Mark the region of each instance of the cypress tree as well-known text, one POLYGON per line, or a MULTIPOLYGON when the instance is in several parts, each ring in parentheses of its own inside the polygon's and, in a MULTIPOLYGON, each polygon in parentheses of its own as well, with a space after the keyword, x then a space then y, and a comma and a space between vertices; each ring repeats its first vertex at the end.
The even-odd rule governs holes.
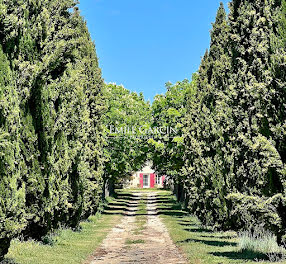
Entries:
POLYGON ((230 67, 230 58, 228 48, 228 37, 229 27, 226 18, 226 14, 222 2, 217 13, 216 19, 211 32, 211 42, 209 52, 206 52, 201 64, 199 71, 197 90, 197 101, 189 106, 189 113, 186 119, 186 124, 185 137, 187 149, 185 156, 186 164, 184 172, 187 178, 188 188, 191 191, 189 205, 190 210, 194 212, 204 224, 220 227, 225 224, 226 212, 226 204, 224 196, 226 184, 222 167, 224 159, 221 152, 222 142, 222 133, 221 128, 218 124, 221 110, 221 106, 220 102, 222 98, 223 92, 226 89, 228 72, 227 71, 230 67))
POLYGON ((100 118, 103 107, 102 94, 102 88, 103 84, 94 47, 89 35, 85 24, 76 8, 72 11, 76 4, 74 0, 55 1, 3 1, 4 10, 0 25, 0 33, 4 51, 11 62, 19 95, 21 150, 25 164, 22 168, 22 178, 26 185, 26 208, 28 224, 23 235, 39 238, 51 230, 62 224, 77 228, 80 219, 95 211, 98 205, 101 190, 102 160, 101 154, 102 138, 100 130, 100 118))
POLYGON ((280 5, 277 1, 232 1, 230 7, 230 44, 232 56, 231 74, 229 80, 229 84, 225 94, 227 109, 230 114, 224 125, 224 129, 228 127, 229 135, 226 145, 231 151, 225 152, 225 157, 230 160, 229 181, 233 191, 228 197, 230 202, 229 206, 230 212, 229 220, 235 228, 254 228, 258 223, 262 223, 266 227, 271 229, 278 235, 281 229, 281 218, 278 217, 277 212, 280 196, 283 192, 283 184, 285 176, 283 169, 284 165, 278 147, 280 143, 275 138, 274 132, 276 126, 282 126, 283 116, 280 120, 276 118, 284 104, 285 94, 277 97, 279 90, 273 85, 275 81, 271 72, 272 57, 271 36, 275 33, 277 26, 277 15, 280 5))
POLYGON ((22 180, 21 169, 24 162, 20 152, 19 129, 20 125, 19 100, 12 72, 8 61, 0 45, 0 175, 1 173, 0 182, 0 262, 8 250, 11 239, 23 229, 26 223, 25 218, 26 216, 24 208, 25 202, 25 185, 22 180))
POLYGON ((271 49, 272 53, 271 62, 272 62, 271 66, 273 77, 272 84, 273 90, 273 94, 271 98, 271 103, 269 103, 268 113, 273 119, 270 125, 272 126, 271 131, 277 147, 279 153, 284 164, 285 164, 286 160, 286 147, 285 138, 286 134, 284 129, 286 117, 285 105, 286 95, 286 80, 286 69, 285 63, 286 53, 285 49, 286 45, 286 1, 282 0, 281 9, 277 12, 275 17, 278 24, 271 36, 271 49))
POLYGON ((103 132, 101 115, 106 110, 104 103, 103 89, 104 85, 102 80, 94 45, 91 40, 86 24, 82 19, 76 10, 75 17, 78 24, 76 28, 78 36, 78 46, 75 64, 70 73, 71 82, 74 86, 73 93, 77 90, 77 94, 71 96, 78 98, 78 106, 72 105, 70 109, 73 116, 73 137, 76 139, 71 141, 78 150, 78 155, 73 165, 78 168, 72 172, 71 183, 73 199, 76 204, 72 206, 73 214, 71 220, 71 225, 75 228, 78 224, 80 219, 88 217, 91 214, 96 212, 101 198, 103 181, 103 132), (75 106, 81 110, 74 113, 75 106), (77 126, 80 122, 81 126, 77 126))
POLYGON ((272 34, 271 43, 272 59, 271 57, 273 78, 272 83, 272 96, 268 105, 267 115, 271 117, 270 130, 277 150, 283 163, 283 167, 280 173, 280 181, 282 185, 278 204, 276 201, 277 212, 281 221, 281 227, 276 230, 278 243, 281 244, 282 240, 286 240, 285 234, 286 232, 286 187, 285 183, 286 175, 285 167, 286 159, 286 91, 286 1, 282 0, 281 8, 278 12, 274 13, 276 21, 278 21, 278 26, 274 27, 274 31, 272 34))
POLYGON ((225 13, 221 6, 212 30, 210 51, 205 54, 199 70, 196 99, 188 105, 184 135, 186 148, 184 172, 185 178, 185 185, 189 193, 189 207, 200 219, 205 224, 209 224, 215 227, 226 229, 253 228, 259 223, 275 232, 280 244, 285 233, 286 220, 285 209, 285 109, 285 1, 244 1, 233 0, 230 5, 229 26, 225 18, 225 13))

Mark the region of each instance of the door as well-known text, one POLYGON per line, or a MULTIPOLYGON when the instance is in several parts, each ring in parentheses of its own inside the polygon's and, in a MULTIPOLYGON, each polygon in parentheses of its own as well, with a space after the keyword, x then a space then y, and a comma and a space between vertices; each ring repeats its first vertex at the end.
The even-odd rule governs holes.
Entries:
POLYGON ((143 188, 148 188, 149 186, 149 175, 143 175, 143 188))

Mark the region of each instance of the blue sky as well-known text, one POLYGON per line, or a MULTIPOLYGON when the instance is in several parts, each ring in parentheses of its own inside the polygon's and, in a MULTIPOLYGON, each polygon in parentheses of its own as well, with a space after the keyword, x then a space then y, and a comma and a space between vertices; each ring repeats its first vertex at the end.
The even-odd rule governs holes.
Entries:
MULTIPOLYGON (((205 51, 209 46, 210 39, 209 32, 211 28, 211 23, 215 21, 216 12, 219 6, 220 0, 202 0, 198 1, 184 0, 81 0, 79 6, 81 13, 85 18, 92 38, 95 42, 100 65, 105 81, 124 85, 129 90, 144 93, 145 99, 152 101, 155 94, 165 93, 165 83, 169 81, 173 83, 186 78, 190 79, 192 75, 198 68, 202 57, 205 51)), ((228 1, 222 1, 226 8, 228 1)))

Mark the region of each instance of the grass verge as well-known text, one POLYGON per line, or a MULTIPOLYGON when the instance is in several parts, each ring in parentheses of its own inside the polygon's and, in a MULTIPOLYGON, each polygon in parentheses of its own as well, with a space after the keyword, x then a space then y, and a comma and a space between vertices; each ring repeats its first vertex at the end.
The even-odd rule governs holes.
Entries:
MULTIPOLYGON (((239 246, 237 234, 234 232, 214 232, 210 229, 201 226, 199 221, 195 217, 188 215, 188 213, 184 211, 171 194, 171 192, 163 191, 157 197, 159 202, 157 205, 158 213, 165 224, 173 241, 185 254, 191 264, 238 264, 247 263, 251 264, 258 263, 257 260, 261 264, 272 263, 265 259, 265 256, 261 256, 261 254, 251 251, 241 251, 239 246)), ((274 262, 281 264, 286 262, 274 262)))
POLYGON ((136 225, 136 229, 132 232, 136 235, 139 235, 144 229, 145 224, 146 225, 148 217, 147 216, 147 208, 146 204, 147 196, 146 194, 143 194, 141 198, 139 203, 137 212, 136 213, 136 217, 135 221, 136 225))
POLYGON ((117 224, 122 216, 122 212, 124 209, 124 204, 120 206, 114 206, 120 204, 116 199, 109 198, 108 208, 101 214, 89 217, 89 219, 80 224, 80 231, 76 232, 69 229, 57 230, 57 235, 53 238, 54 242, 52 246, 43 244, 43 243, 31 240, 32 241, 25 241, 13 240, 8 254, 4 263, 31 264, 79 264, 88 258, 101 243, 113 226, 117 224))
POLYGON ((146 204, 147 196, 146 194, 143 194, 139 202, 138 209, 136 212, 136 217, 135 221, 136 225, 136 229, 132 231, 135 235, 139 235, 144 229, 144 227, 147 222, 147 208, 146 204))

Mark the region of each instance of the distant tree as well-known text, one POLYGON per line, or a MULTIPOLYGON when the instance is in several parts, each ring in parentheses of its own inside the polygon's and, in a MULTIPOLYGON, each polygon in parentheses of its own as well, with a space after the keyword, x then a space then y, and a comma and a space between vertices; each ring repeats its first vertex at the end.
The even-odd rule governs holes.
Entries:
POLYGON ((112 192, 113 185, 117 183, 121 183, 130 177, 132 173, 141 168, 148 159, 148 150, 147 139, 145 139, 145 135, 140 133, 139 128, 142 127, 142 131, 150 126, 150 117, 151 115, 150 104, 144 100, 143 94, 138 94, 134 92, 131 92, 122 86, 114 84, 108 84, 105 88, 105 95, 107 106, 107 111, 105 114, 104 120, 106 140, 105 155, 106 160, 104 166, 104 181, 110 185, 112 192), (134 135, 132 132, 132 127, 134 127, 134 135))
POLYGON ((151 156, 153 163, 153 167, 158 175, 166 175, 175 183, 175 192, 179 199, 185 199, 185 194, 183 190, 183 182, 181 169, 184 164, 183 157, 185 150, 182 134, 183 120, 186 114, 186 105, 194 96, 196 92, 196 83, 197 75, 194 73, 192 81, 184 80, 175 84, 167 83, 166 86, 167 92, 163 95, 158 95, 156 96, 152 105, 152 128, 163 128, 162 133, 156 134, 153 138, 149 140, 150 149, 152 154, 151 156))

